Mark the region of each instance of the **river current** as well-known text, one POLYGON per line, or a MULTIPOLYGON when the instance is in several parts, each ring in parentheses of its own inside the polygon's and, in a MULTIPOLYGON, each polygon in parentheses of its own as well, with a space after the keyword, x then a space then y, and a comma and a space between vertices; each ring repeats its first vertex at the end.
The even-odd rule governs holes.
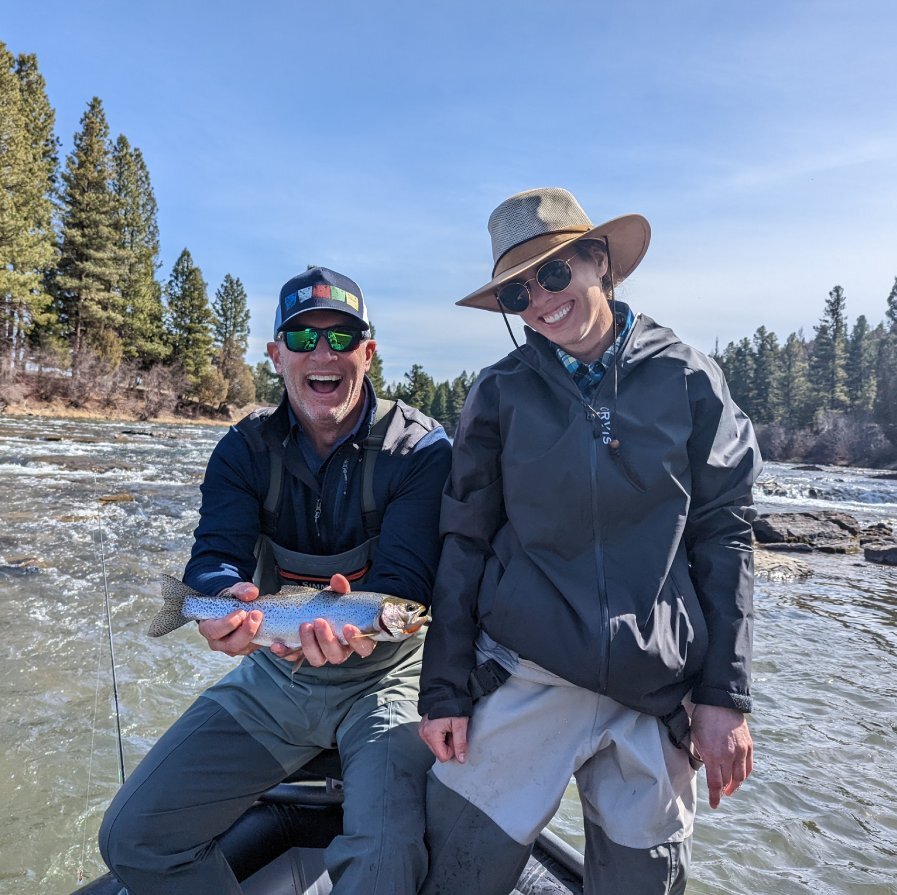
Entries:
MULTIPOLYGON (((128 773, 193 697, 232 666, 233 660, 210 652, 189 629, 156 641, 144 634, 159 601, 158 573, 181 573, 198 517, 198 488, 208 454, 225 430, 219 427, 0 418, 0 582, 4 595, 6 637, 0 650, 0 798, 0 891, 9 895, 35 892, 66 895, 76 888, 80 869, 88 881, 105 871, 94 842, 103 811, 119 785, 109 646, 104 614, 104 577, 109 592, 125 767, 128 773)), ((703 895, 730 893, 892 895, 897 892, 897 567, 875 566, 858 555, 803 555, 814 575, 799 582, 757 581, 752 730, 756 749, 755 772, 740 791, 714 812, 708 808, 702 779, 689 894, 703 895)), ((897 522, 897 481, 872 470, 829 468, 815 471, 768 463, 756 497, 761 512, 827 508, 849 512, 865 523, 897 522)), ((581 849, 581 816, 572 787, 551 828, 581 849)))

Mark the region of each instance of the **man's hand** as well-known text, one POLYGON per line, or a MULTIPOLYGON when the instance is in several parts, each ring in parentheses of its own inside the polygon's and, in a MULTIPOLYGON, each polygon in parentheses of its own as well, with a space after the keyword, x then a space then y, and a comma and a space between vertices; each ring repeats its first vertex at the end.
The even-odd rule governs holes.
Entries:
MULTIPOLYGON (((368 637, 361 636, 361 631, 355 625, 344 625, 342 633, 348 645, 341 643, 328 622, 323 619, 317 619, 312 623, 305 623, 300 626, 299 633, 301 648, 292 650, 283 644, 276 643, 271 646, 271 651, 280 658, 295 662, 305 661, 316 668, 326 664, 340 664, 346 661, 353 652, 364 658, 370 655, 376 646, 377 642, 368 637)), ((352 590, 348 581, 342 574, 335 574, 330 580, 330 588, 339 594, 348 594, 352 590)))
POLYGON ((702 704, 695 706, 692 716, 692 737, 696 748, 705 765, 709 804, 712 809, 718 808, 722 794, 732 796, 753 769, 753 744, 745 716, 738 710, 702 704))
MULTIPOLYGON (((237 609, 222 618, 204 620, 198 624, 199 633, 208 641, 210 649, 232 656, 246 655, 261 647, 251 642, 260 627, 264 614, 257 610, 237 609)), ((250 582, 240 582, 222 592, 245 602, 250 602, 258 598, 259 594, 258 588, 250 582)))
POLYGON ((469 718, 465 717, 456 717, 442 718, 430 720, 428 715, 424 715, 419 725, 419 735, 440 762, 445 762, 455 757, 459 763, 465 763, 467 755, 467 734, 469 718))

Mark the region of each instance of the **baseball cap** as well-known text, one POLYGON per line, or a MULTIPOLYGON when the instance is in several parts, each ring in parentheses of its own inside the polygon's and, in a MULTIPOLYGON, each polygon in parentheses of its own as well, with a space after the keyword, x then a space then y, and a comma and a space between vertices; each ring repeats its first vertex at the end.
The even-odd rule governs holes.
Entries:
POLYGON ((366 329, 370 327, 365 300, 360 287, 351 279, 326 267, 310 266, 307 270, 291 278, 281 289, 274 323, 274 338, 304 313, 313 310, 331 310, 346 314, 359 320, 366 329))

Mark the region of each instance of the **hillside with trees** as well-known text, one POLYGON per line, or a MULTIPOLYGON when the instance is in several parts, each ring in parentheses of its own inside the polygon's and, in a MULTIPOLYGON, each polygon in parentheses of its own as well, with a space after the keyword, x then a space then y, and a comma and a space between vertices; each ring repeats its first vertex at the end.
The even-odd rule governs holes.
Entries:
POLYGON ((728 344, 721 353, 718 348, 712 355, 725 372, 733 398, 755 423, 766 459, 861 466, 897 466, 897 277, 885 301, 884 320, 872 326, 862 314, 849 326, 845 290, 839 285, 831 289, 811 339, 800 332, 790 333, 783 344, 762 325, 752 336, 728 344))

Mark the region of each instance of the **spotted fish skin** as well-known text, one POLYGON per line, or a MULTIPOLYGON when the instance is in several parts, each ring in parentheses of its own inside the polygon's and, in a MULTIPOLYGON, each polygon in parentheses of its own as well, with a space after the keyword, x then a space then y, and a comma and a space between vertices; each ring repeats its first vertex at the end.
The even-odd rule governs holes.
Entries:
POLYGON ((298 632, 301 624, 322 618, 329 622, 336 636, 343 642, 342 627, 350 623, 375 640, 399 641, 411 636, 424 624, 429 622, 425 607, 413 601, 373 592, 361 591, 339 594, 329 589, 321 590, 305 587, 285 586, 277 594, 261 596, 254 601, 246 602, 227 596, 209 596, 196 591, 171 576, 163 575, 161 580, 164 605, 151 622, 148 633, 152 637, 162 636, 189 622, 224 617, 236 609, 261 610, 264 619, 252 642, 267 647, 278 641, 293 649, 301 646, 298 632))

